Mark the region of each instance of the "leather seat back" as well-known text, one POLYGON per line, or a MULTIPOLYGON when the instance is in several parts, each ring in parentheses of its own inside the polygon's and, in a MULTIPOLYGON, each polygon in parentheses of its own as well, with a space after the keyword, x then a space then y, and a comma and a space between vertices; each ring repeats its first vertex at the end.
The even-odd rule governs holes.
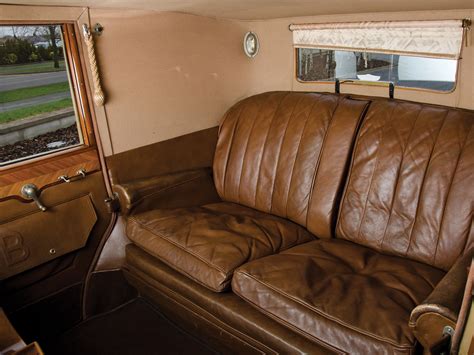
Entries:
POLYGON ((368 105, 368 101, 351 99, 331 94, 297 93, 292 92, 270 92, 245 99, 230 109, 221 124, 214 162, 214 178, 217 190, 223 200, 238 203, 265 212, 289 219, 307 228, 318 237, 331 237, 333 233, 337 208, 356 131, 368 105))
POLYGON ((474 236, 473 216, 474 196, 474 113, 465 111, 420 104, 383 100, 372 102, 358 134, 348 182, 343 197, 337 228, 337 236, 372 248, 382 252, 405 257, 447 270, 462 253, 472 247, 474 236))

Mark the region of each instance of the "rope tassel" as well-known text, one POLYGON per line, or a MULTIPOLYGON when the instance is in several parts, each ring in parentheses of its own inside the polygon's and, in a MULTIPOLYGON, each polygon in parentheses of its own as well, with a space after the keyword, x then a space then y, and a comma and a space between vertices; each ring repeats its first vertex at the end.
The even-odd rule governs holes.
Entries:
POLYGON ((89 62, 92 74, 93 83, 94 89, 94 101, 97 106, 103 106, 105 102, 105 96, 101 86, 99 72, 96 58, 95 54, 93 37, 87 24, 83 24, 83 34, 87 49, 88 53, 89 62))

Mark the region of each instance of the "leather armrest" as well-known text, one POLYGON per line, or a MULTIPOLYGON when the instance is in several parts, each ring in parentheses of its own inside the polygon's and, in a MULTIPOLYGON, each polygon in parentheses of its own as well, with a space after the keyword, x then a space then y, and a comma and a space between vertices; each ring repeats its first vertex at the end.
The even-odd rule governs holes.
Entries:
POLYGON ((132 212, 141 212, 145 210, 156 208, 169 208, 194 206, 208 203, 220 201, 214 186, 212 175, 212 170, 209 168, 196 169, 163 175, 137 180, 122 184, 113 185, 113 190, 118 196, 122 214, 127 215, 132 212))
POLYGON ((472 250, 458 259, 453 266, 433 290, 423 303, 414 308, 410 316, 409 325, 416 337, 427 351, 443 338, 443 330, 445 326, 455 327, 462 301, 468 273, 468 269, 471 263, 473 255, 472 250))

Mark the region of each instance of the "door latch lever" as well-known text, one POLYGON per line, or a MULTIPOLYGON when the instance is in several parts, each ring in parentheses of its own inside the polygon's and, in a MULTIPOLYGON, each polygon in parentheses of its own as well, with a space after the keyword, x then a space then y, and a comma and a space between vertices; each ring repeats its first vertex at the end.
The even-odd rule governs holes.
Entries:
POLYGON ((21 193, 23 197, 29 200, 33 200, 41 211, 43 212, 47 210, 46 206, 40 201, 39 196, 39 191, 36 185, 32 184, 25 184, 21 189, 21 193))

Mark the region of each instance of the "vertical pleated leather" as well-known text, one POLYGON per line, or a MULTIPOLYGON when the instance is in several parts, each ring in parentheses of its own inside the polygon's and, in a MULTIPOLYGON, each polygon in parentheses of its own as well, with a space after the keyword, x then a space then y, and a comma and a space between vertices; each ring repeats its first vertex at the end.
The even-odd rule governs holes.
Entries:
POLYGON ((318 237, 331 237, 334 227, 335 215, 356 130, 368 104, 367 101, 350 99, 329 94, 278 92, 271 92, 254 96, 244 100, 232 107, 225 116, 220 129, 214 162, 214 177, 217 190, 223 200, 238 203, 265 212, 289 219, 307 228, 318 237))
POLYGON ((358 134, 348 182, 344 193, 336 232, 337 236, 375 249, 382 252, 405 257, 447 270, 462 253, 472 247, 474 237, 473 218, 474 192, 474 113, 465 111, 412 103, 380 100, 372 102, 358 134))

